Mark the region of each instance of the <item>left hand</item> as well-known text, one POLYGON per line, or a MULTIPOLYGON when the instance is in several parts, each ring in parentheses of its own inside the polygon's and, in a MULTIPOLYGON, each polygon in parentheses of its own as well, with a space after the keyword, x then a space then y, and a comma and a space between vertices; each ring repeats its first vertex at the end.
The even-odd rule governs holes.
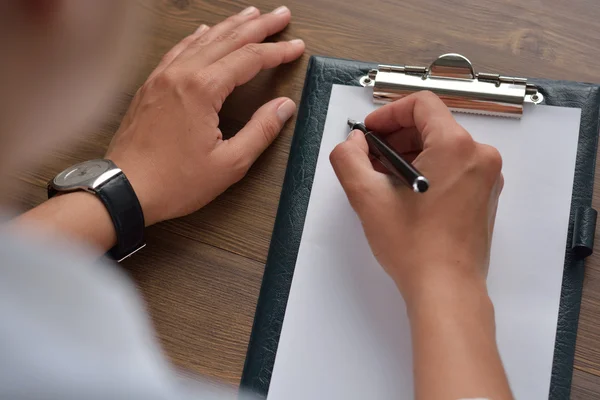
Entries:
POLYGON ((259 71, 295 60, 303 54, 306 45, 300 40, 272 43, 260 43, 267 37, 285 29, 291 18, 291 12, 283 6, 264 16, 253 6, 210 28, 203 25, 169 51, 135 96, 128 111, 107 152, 106 158, 113 160, 124 172, 130 181, 142 205, 147 225, 188 214, 204 206, 244 176, 252 164, 277 136, 283 125, 296 110, 293 101, 285 97, 272 100, 258 109, 246 126, 230 139, 224 141, 219 126, 219 112, 227 96, 238 86, 250 81, 259 71))

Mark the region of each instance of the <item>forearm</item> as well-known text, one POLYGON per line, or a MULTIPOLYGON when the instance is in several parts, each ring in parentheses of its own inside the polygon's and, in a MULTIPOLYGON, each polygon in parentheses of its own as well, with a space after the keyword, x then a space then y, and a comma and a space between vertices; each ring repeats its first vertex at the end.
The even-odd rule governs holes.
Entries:
POLYGON ((440 279, 436 282, 431 282, 428 291, 409 307, 414 355, 415 391, 417 399, 444 399, 455 400, 469 398, 482 398, 498 400, 513 399, 498 351, 495 336, 495 325, 493 307, 486 290, 484 281, 454 284, 449 279, 440 279))
POLYGON ((61 237, 89 245, 92 249, 96 249, 99 256, 116 244, 116 232, 110 216, 104 205, 95 195, 81 191, 56 196, 25 213, 11 222, 11 228, 19 230, 25 229, 34 230, 49 238, 61 237))

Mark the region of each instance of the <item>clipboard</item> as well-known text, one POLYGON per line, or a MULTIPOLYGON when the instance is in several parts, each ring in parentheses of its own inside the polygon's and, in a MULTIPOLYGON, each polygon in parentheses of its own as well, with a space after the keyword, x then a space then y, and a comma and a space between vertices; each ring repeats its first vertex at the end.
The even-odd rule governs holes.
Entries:
POLYGON ((373 86, 373 101, 386 102, 418 90, 431 90, 438 94, 450 108, 461 111, 517 118, 523 114, 523 103, 529 103, 581 108, 581 120, 565 257, 563 277, 549 396, 550 399, 569 399, 584 274, 584 259, 592 253, 597 212, 591 207, 599 126, 600 86, 586 83, 505 77, 494 74, 476 74, 470 62, 460 55, 453 54, 440 57, 430 67, 384 66, 356 61, 314 56, 310 59, 276 219, 240 386, 263 397, 267 395, 304 224, 331 92, 333 84, 353 86, 373 86))

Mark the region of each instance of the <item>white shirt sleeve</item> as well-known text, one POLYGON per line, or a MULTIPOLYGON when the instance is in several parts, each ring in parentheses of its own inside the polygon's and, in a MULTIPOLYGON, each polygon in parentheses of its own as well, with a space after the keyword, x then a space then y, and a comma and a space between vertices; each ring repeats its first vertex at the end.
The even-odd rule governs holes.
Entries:
POLYGON ((37 244, 28 237, 27 241, 0 231, 0 399, 27 400, 113 399, 213 399, 234 398, 235 393, 222 391, 213 385, 204 385, 200 382, 191 385, 183 385, 162 353, 146 315, 143 305, 134 287, 123 272, 116 266, 104 261, 89 263, 90 258, 79 246, 65 242, 42 246, 37 244))

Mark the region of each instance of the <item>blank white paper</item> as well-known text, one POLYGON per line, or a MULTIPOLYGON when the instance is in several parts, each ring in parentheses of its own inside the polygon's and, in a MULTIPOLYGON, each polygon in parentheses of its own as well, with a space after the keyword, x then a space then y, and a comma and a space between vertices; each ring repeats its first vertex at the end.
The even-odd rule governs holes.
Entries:
MULTIPOLYGON (((313 185, 268 396, 269 400, 320 399, 413 399, 413 387, 411 337, 404 302, 394 283, 384 272, 372 255, 358 219, 350 206, 329 162, 329 153, 348 135, 347 118, 361 120, 378 106, 372 104, 372 94, 365 88, 334 85, 331 96, 313 185)), ((492 246, 488 286, 495 310, 499 349, 515 398, 532 400, 548 398, 556 332, 580 120, 580 110, 545 106, 526 107, 522 120, 463 114, 455 114, 456 118, 478 141, 495 146, 502 154, 505 185, 499 204, 492 246)))

